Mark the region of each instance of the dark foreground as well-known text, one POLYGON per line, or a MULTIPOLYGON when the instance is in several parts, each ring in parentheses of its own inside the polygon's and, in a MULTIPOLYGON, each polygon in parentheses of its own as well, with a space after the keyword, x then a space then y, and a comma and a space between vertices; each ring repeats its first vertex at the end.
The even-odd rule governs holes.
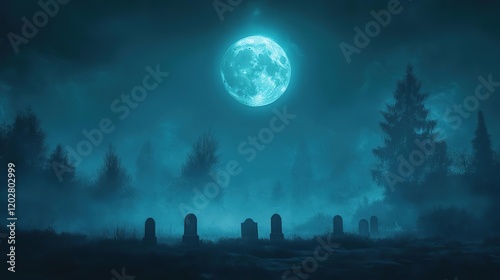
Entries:
POLYGON ((59 234, 48 231, 37 231, 33 232, 19 232, 16 241, 16 273, 7 272, 6 255, 7 246, 5 242, 0 243, 1 257, 1 279, 22 279, 51 280, 58 279, 75 280, 80 279, 91 280, 104 279, 108 280, 191 279, 220 279, 235 280, 288 279, 292 280, 327 279, 370 279, 433 280, 500 279, 500 241, 492 240, 471 244, 457 242, 434 240, 419 240, 408 237, 374 240, 363 239, 356 236, 346 236, 339 238, 323 236, 308 240, 298 239, 290 240, 278 245, 271 244, 268 240, 261 240, 253 244, 248 244, 236 239, 224 239, 217 242, 204 242, 195 248, 173 245, 160 244, 154 247, 145 247, 140 240, 111 239, 105 240, 93 240, 79 235, 59 234))

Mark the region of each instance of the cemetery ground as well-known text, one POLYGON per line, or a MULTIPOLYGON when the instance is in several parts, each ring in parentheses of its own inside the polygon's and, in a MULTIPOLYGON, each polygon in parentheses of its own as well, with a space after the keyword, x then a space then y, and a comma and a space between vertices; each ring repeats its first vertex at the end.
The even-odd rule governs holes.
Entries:
POLYGON ((114 237, 102 239, 77 234, 59 233, 49 230, 35 230, 33 231, 19 231, 17 235, 16 270, 15 276, 4 269, 0 274, 10 273, 5 279, 69 279, 73 280, 82 279, 148 280, 153 279, 224 279, 233 280, 288 279, 292 280, 321 279, 395 279, 408 280, 413 279, 440 280, 497 279, 500 274, 500 239, 489 239, 472 242, 447 241, 440 239, 418 239, 406 234, 388 239, 367 238, 347 233, 341 236, 318 236, 309 239, 295 238, 287 235, 284 241, 272 242, 268 239, 260 239, 256 241, 244 241, 240 239, 221 239, 217 241, 205 241, 201 235, 198 246, 188 246, 182 243, 180 235, 169 239, 159 238, 157 244, 146 245, 141 238, 123 237, 118 230, 114 237), (340 244, 326 248, 319 242, 318 238, 329 244, 340 244))

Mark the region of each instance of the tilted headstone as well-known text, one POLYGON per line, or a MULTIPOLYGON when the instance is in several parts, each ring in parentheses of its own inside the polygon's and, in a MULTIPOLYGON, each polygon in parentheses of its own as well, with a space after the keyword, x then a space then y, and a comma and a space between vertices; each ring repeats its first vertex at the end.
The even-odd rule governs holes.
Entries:
POLYGON ((247 218, 244 223, 241 223, 241 235, 243 240, 248 241, 254 241, 258 240, 258 228, 257 223, 252 220, 253 219, 247 218))
POLYGON ((379 234, 379 230, 378 217, 376 216, 372 216, 370 219, 370 233, 374 235, 378 235, 379 234))
POLYGON ((284 236, 282 232, 282 220, 280 215, 278 214, 274 214, 271 218, 271 228, 270 241, 273 242, 277 242, 282 241, 284 240, 284 236))
POLYGON ((342 235, 344 234, 343 227, 343 220, 341 216, 339 215, 335 215, 333 219, 333 234, 336 235, 342 235))
POLYGON ((369 228, 369 224, 367 220, 365 219, 361 219, 359 223, 359 235, 363 236, 364 237, 370 237, 369 228))
POLYGON ((199 237, 197 234, 197 217, 193 214, 189 214, 185 217, 184 222, 184 234, 182 238, 182 240, 183 244, 190 245, 198 245, 199 243, 199 237))
POLYGON ((153 218, 148 218, 145 222, 145 231, 143 241, 144 244, 149 245, 156 245, 157 243, 157 239, 155 233, 155 222, 153 218))

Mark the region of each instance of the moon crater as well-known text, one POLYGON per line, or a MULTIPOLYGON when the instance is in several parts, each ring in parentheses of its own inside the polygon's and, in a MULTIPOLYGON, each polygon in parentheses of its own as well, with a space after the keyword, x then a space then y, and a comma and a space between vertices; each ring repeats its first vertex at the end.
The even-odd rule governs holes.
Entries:
POLYGON ((252 107, 265 106, 277 100, 286 90, 290 81, 291 73, 291 68, 289 60, 284 51, 280 46, 271 39, 261 36, 251 36, 242 39, 233 44, 225 53, 222 61, 221 70, 221 74, 224 85, 229 94, 241 103, 252 107))

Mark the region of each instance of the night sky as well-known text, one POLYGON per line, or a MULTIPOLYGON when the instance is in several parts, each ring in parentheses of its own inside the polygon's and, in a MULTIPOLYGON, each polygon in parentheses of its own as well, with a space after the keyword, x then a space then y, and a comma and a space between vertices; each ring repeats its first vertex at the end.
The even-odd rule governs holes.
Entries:
MULTIPOLYGON (((211 1, 184 0, 180 1, 69 1, 27 42, 14 47, 7 36, 11 32, 21 36, 24 16, 31 21, 34 14, 41 9, 37 1, 8 1, 0 3, 0 117, 3 122, 11 122, 17 112, 29 106, 40 117, 50 151, 59 143, 74 148, 84 137, 81 131, 97 128, 102 118, 109 118, 116 127, 77 167, 77 176, 92 178, 100 166, 108 143, 114 144, 128 171, 135 175, 135 161, 142 146, 149 140, 157 153, 156 164, 173 177, 178 175, 192 144, 200 134, 212 130, 220 145, 220 166, 231 160, 239 161, 243 172, 232 179, 224 197, 228 202, 225 222, 232 223, 228 228, 235 228, 248 216, 265 222, 273 211, 283 212, 285 227, 290 225, 286 209, 260 202, 270 196, 269 188, 277 181, 289 186, 291 167, 297 147, 301 142, 307 143, 316 183, 324 187, 315 193, 303 215, 304 219, 323 212, 334 214, 340 212, 349 217, 361 201, 381 199, 384 191, 372 181, 370 170, 376 162, 371 150, 381 143, 379 123, 382 119, 380 112, 392 99, 397 80, 404 78, 406 66, 411 63, 424 91, 429 94, 427 105, 438 125, 446 134, 450 152, 470 151, 478 110, 483 110, 494 148, 500 147, 500 87, 463 119, 457 130, 449 119, 459 113, 445 113, 456 104, 463 104, 480 83, 479 76, 500 82, 500 57, 498 53, 500 38, 499 1, 440 1, 402 0, 399 6, 402 12, 392 15, 389 23, 358 53, 351 54, 349 64, 340 47, 342 42, 354 46, 355 27, 361 28, 374 19, 370 12, 385 9, 390 1, 333 0, 303 1, 244 1, 220 17, 211 1), (292 66, 292 77, 288 89, 278 101, 266 106, 253 108, 240 104, 225 91, 220 74, 221 59, 228 47, 242 37, 262 35, 273 39, 285 50, 292 66), (274 110, 285 109, 295 116, 282 132, 276 133, 272 141, 249 162, 238 150, 239 145, 268 125, 274 110), (154 69, 158 66, 168 76, 122 120, 111 108, 113 102, 142 82, 148 66, 154 69), (331 200, 331 188, 350 190, 344 201, 331 200)), ((136 221, 155 214, 139 207, 136 221)), ((136 187, 145 188, 148 180, 136 178, 136 187)), ((180 220, 178 209, 163 209, 172 212, 171 217, 180 220)))

